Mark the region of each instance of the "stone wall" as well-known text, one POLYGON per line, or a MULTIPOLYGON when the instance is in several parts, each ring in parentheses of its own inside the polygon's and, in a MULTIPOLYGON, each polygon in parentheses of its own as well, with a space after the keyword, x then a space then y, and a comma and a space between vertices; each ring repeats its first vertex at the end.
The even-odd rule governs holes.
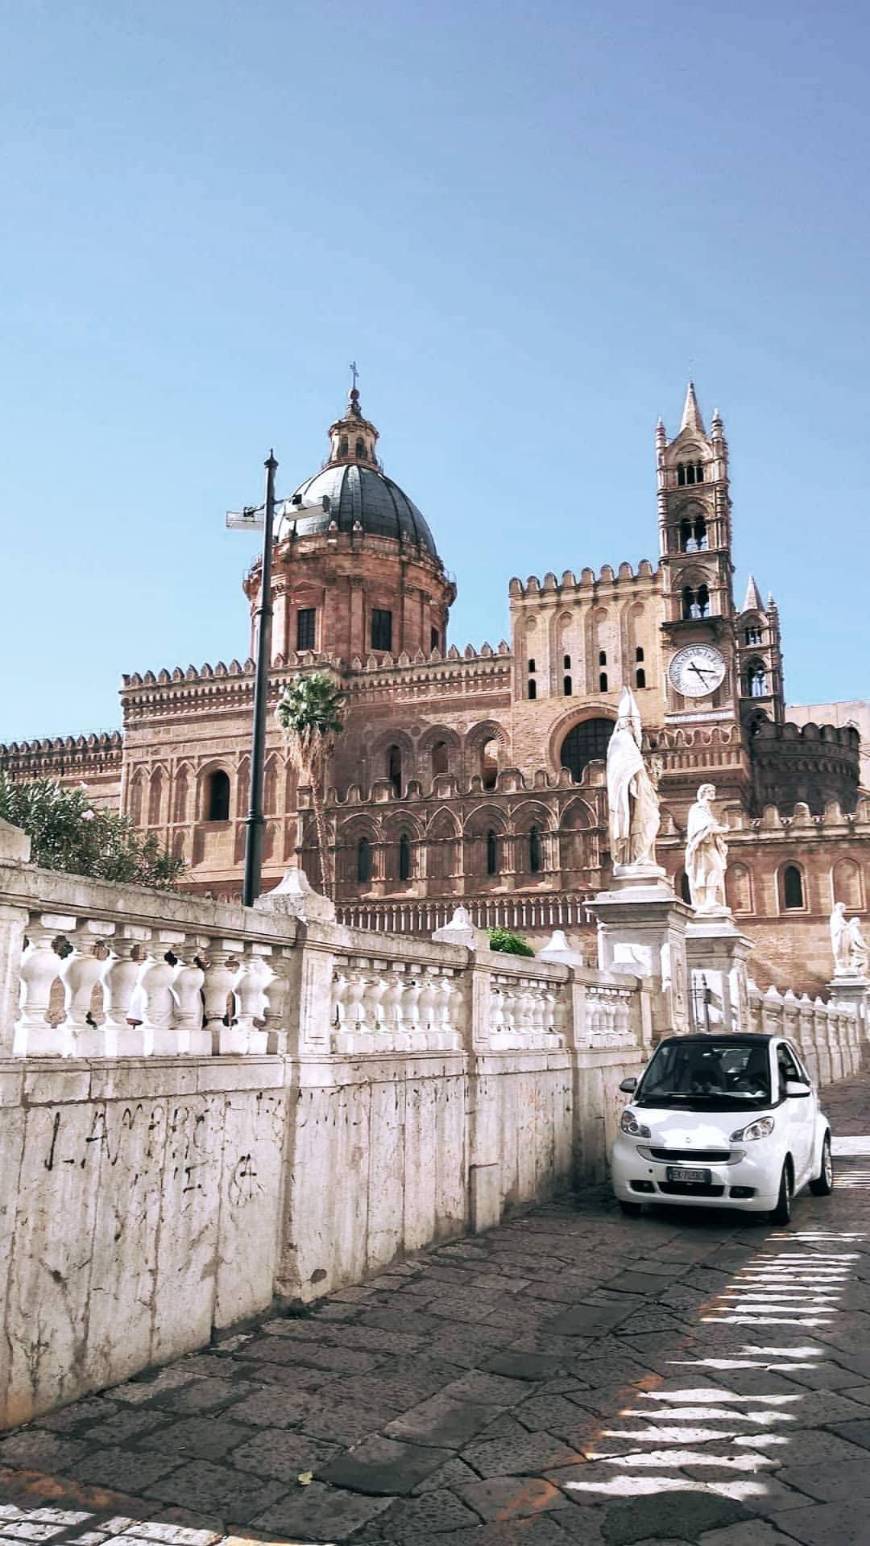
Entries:
POLYGON ((0 1253, 10 1265, 0 1309, 1 1422, 14 1424, 209 1342, 213 1331, 267 1309, 273 1299, 302 1303, 382 1269, 408 1251, 496 1224, 506 1212, 563 1190, 576 1177, 601 1175, 617 1115, 619 1078, 639 1069, 649 1041, 649 991, 637 978, 352 929, 280 914, 40 871, 19 858, 0 861, 0 1253))

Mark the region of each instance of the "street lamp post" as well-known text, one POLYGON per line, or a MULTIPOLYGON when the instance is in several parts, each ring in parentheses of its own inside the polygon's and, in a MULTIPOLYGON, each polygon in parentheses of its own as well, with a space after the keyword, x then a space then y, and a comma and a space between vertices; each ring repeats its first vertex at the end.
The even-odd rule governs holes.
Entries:
POLYGON ((254 508, 247 507, 240 513, 228 513, 226 519, 228 529, 263 530, 263 545, 259 604, 255 610, 256 630, 256 654, 248 813, 245 819, 246 836, 242 901, 245 906, 251 906, 260 893, 263 843, 263 791, 266 721, 271 651, 271 629, 273 612, 271 586, 275 488, 275 476, 278 464, 271 450, 266 463, 266 488, 264 505, 254 508))

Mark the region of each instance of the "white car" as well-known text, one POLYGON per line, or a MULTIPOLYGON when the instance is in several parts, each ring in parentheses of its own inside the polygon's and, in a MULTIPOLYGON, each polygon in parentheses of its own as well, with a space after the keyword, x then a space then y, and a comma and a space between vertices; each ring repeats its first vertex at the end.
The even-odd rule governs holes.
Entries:
POLYGON ((756 1034, 725 1035, 707 1034, 668 1037, 659 1044, 641 1077, 624 1079, 619 1088, 633 1098, 622 1114, 611 1157, 613 1190, 624 1214, 639 1214, 644 1202, 744 1209, 769 1214, 776 1223, 790 1220, 793 1197, 807 1184, 815 1195, 829 1195, 833 1186, 830 1129, 812 1082, 793 1044, 779 1037, 756 1034))

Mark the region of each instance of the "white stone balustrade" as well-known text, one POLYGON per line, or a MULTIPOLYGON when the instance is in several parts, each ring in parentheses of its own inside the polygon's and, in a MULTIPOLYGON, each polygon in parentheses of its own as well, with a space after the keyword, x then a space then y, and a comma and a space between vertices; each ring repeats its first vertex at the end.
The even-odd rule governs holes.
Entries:
MULTIPOLYGON (((376 956, 336 954, 332 983, 330 1020, 332 1052, 340 1054, 446 1051, 461 1051, 463 1044, 463 1003, 456 970, 449 965, 421 964, 405 959, 388 959, 380 950, 376 956)), ((437 947, 420 947, 427 954, 437 954, 437 947)), ((402 941, 403 950, 406 955, 408 944, 402 941)), ((390 944, 382 939, 379 946, 390 944)))
POLYGON ((861 1062, 861 1027, 858 1012, 852 1004, 813 998, 805 994, 798 997, 790 988, 781 993, 773 984, 762 993, 751 980, 748 987, 750 1026, 754 1031, 783 1036, 793 1041, 813 1078, 822 1086, 857 1072, 861 1062))

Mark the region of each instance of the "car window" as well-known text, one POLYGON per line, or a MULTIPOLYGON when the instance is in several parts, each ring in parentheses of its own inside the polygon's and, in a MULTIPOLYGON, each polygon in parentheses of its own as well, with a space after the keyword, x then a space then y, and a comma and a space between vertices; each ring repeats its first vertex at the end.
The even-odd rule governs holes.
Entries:
POLYGON ((763 1106, 770 1103, 769 1044, 765 1041, 753 1042, 723 1039, 711 1036, 698 1040, 687 1038, 661 1044, 655 1053, 641 1081, 636 1098, 638 1104, 707 1109, 763 1106))
POLYGON ((785 1097, 785 1085, 787 1080, 805 1081, 794 1057, 786 1045, 780 1043, 777 1050, 777 1062, 779 1074, 781 1096, 785 1097))
POLYGON ((799 1072, 798 1077, 804 1082, 808 1084, 812 1084, 812 1079, 796 1048, 790 1042, 787 1045, 789 1052, 792 1056, 799 1072))

